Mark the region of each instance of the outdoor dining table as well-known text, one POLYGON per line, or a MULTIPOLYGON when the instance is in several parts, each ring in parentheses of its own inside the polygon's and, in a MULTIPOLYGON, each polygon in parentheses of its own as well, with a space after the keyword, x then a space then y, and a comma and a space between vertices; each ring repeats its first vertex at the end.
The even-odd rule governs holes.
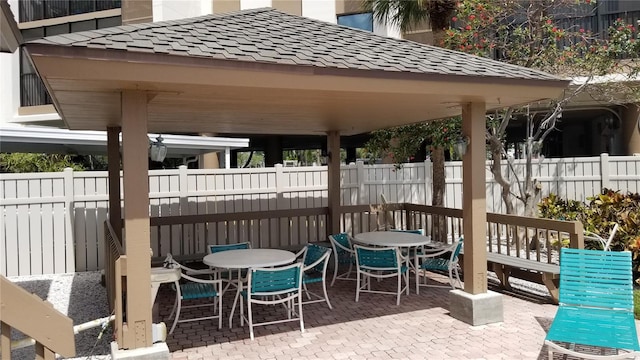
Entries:
POLYGON ((206 255, 203 259, 204 264, 212 267, 221 268, 238 271, 238 283, 237 290, 229 318, 229 327, 232 328, 232 321, 235 310, 243 285, 241 277, 241 269, 258 268, 278 266, 292 263, 296 260, 296 255, 289 251, 277 249, 237 249, 235 250, 229 250, 206 255))
MULTIPOLYGON (((387 247, 408 248, 406 249, 416 248, 421 246, 430 245, 432 237, 419 234, 400 231, 375 231, 373 232, 367 232, 356 234, 354 237, 355 241, 359 243, 376 246, 387 247)), ((408 269, 412 265, 411 261, 407 255, 406 260, 408 269)), ((409 286, 407 286, 407 294, 409 294, 409 286)), ((415 272, 417 277, 417 268, 415 272)))

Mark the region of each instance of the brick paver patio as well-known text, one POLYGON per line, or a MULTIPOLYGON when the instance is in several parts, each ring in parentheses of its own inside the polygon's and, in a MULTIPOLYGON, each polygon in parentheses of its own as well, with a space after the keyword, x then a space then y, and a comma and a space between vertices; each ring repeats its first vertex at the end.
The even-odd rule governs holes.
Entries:
MULTIPOLYGON (((330 311, 324 303, 306 304, 303 309, 306 331, 301 334, 297 322, 286 323, 256 328, 256 339, 251 342, 247 325, 241 328, 237 316, 233 328, 228 329, 228 318, 224 322, 224 329, 218 330, 211 320, 179 324, 173 334, 168 336, 167 343, 174 359, 279 359, 532 359, 547 359, 546 348, 542 347, 545 333, 555 313, 555 306, 539 300, 522 299, 509 295, 504 296, 504 323, 473 327, 451 317, 448 311, 448 288, 422 288, 419 296, 414 293, 402 297, 400 306, 396 306, 394 295, 362 294, 359 303, 354 302, 355 281, 339 281, 328 292, 334 309, 330 311)), ((166 321, 171 309, 174 293, 166 286, 159 292, 160 316, 166 321)), ((283 308, 267 307, 257 317, 283 315, 283 308)), ((225 314, 227 318, 233 298, 230 292, 225 298, 225 314)), ((387 280, 377 286, 393 286, 394 282, 387 280)), ((444 282, 445 277, 433 275, 434 279, 444 282)), ((183 312, 184 317, 192 317, 193 313, 183 312)))

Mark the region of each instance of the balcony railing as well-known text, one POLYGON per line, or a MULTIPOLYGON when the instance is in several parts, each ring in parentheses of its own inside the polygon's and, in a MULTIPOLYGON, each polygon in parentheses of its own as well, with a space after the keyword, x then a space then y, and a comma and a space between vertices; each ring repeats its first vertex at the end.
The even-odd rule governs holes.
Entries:
POLYGON ((20 22, 27 22, 40 20, 67 16, 119 8, 121 7, 121 0, 34 0, 29 1, 21 1, 19 5, 19 16, 20 22))
POLYGON ((52 100, 39 76, 35 73, 21 74, 21 106, 34 106, 52 104, 52 100))

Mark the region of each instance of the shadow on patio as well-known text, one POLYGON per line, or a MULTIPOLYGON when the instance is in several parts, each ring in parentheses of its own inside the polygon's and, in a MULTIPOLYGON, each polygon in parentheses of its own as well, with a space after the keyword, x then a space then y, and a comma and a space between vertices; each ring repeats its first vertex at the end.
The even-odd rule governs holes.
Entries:
MULTIPOLYGON (((545 329, 541 324, 552 319, 555 313, 555 306, 533 302, 504 295, 504 323, 473 327, 451 317, 448 310, 449 288, 422 288, 419 296, 411 289, 411 295, 402 297, 400 306, 395 306, 394 295, 362 294, 359 303, 354 302, 355 281, 338 281, 334 287, 328 290, 334 309, 330 311, 324 303, 304 305, 305 333, 300 333, 297 322, 279 324, 256 328, 256 341, 249 340, 248 326, 240 327, 237 315, 232 329, 228 329, 228 313, 234 297, 230 294, 225 296, 225 321, 223 330, 218 330, 211 320, 179 324, 173 334, 168 336, 167 341, 174 359, 222 358, 227 359, 378 359, 391 358, 416 359, 546 359, 546 351, 543 347, 545 329)), ((164 286, 159 292, 160 317, 166 322, 173 303, 174 293, 168 286, 164 286)), ((254 312, 259 319, 275 315, 283 316, 282 307, 263 307, 254 312)), ((384 281, 378 286, 393 288, 394 281, 384 281)), ((446 284, 445 277, 432 274, 432 278, 446 284)), ((184 318, 197 315, 192 312, 183 312, 184 318)))

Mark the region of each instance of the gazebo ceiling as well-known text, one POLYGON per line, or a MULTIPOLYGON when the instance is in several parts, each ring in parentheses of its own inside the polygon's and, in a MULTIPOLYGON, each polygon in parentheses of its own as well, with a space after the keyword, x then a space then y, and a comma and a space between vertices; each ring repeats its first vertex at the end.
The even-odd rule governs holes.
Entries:
POLYGON ((488 109, 558 97, 569 82, 545 73, 426 45, 379 36, 371 33, 283 13, 272 9, 257 9, 174 21, 132 25, 50 37, 28 43, 26 48, 51 94, 58 111, 70 129, 102 130, 109 125, 119 125, 121 116, 120 93, 124 89, 149 91, 148 129, 155 132, 197 132, 287 134, 321 134, 336 130, 345 135, 360 133, 392 126, 442 118, 460 114, 460 104, 485 101, 488 109))

